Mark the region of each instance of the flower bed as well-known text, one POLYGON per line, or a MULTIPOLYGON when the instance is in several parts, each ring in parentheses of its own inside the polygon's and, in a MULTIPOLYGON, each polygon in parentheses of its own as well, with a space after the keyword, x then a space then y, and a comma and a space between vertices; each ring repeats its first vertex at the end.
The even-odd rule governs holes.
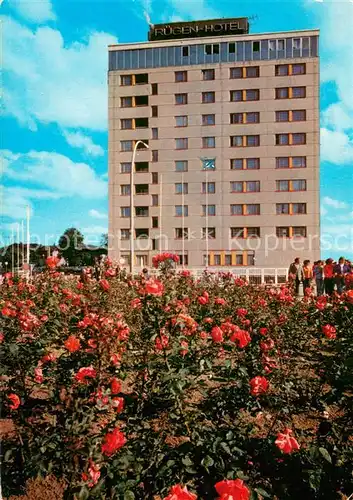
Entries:
POLYGON ((3 448, 3 495, 22 494, 25 483, 31 477, 53 475, 66 485, 65 498, 128 499, 248 499, 252 498, 305 499, 335 499, 352 493, 352 474, 353 299, 352 290, 330 302, 323 298, 308 297, 297 302, 286 287, 270 290, 252 286, 229 275, 218 278, 206 275, 197 281, 186 272, 172 274, 167 270, 157 279, 138 278, 134 281, 108 267, 105 276, 99 283, 86 277, 85 283, 61 275, 52 269, 30 283, 9 281, 2 289, 0 304, 0 327, 2 346, 1 386, 4 418, 16 427, 5 438, 3 448))

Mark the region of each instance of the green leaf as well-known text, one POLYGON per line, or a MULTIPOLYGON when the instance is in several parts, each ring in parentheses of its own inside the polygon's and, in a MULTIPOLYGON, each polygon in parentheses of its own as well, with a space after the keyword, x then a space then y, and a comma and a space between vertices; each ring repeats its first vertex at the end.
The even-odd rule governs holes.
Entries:
POLYGON ((134 500, 135 498, 135 496, 133 492, 131 491, 126 491, 124 494, 124 500, 134 500))
POLYGON ((214 465, 214 461, 211 456, 206 456, 201 462, 202 465, 206 468, 208 468, 214 465))
POLYGON ((182 463, 187 467, 189 467, 193 465, 193 463, 187 455, 186 458, 185 456, 182 460, 182 463))
POLYGON ((228 433, 227 431, 226 438, 228 441, 232 440, 232 439, 234 435, 232 431, 229 431, 228 433))
POLYGON ((221 442, 220 445, 223 450, 230 455, 232 455, 232 453, 229 447, 225 442, 221 442))
POLYGON ((263 497, 266 498, 271 498, 271 495, 266 492, 266 491, 261 488, 255 488, 255 491, 263 497))
POLYGON ((7 450, 4 456, 4 461, 7 462, 8 462, 12 454, 12 450, 10 449, 8 450, 7 450))
POLYGON ((319 451, 324 458, 330 463, 332 463, 332 459, 329 453, 325 448, 321 447, 320 446, 319 451))

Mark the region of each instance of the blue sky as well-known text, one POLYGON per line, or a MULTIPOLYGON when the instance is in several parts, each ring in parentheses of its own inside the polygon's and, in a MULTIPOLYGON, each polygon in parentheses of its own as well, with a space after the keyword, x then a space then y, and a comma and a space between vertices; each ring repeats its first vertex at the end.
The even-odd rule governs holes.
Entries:
POLYGON ((12 226, 23 219, 27 204, 31 210, 31 233, 37 235, 43 243, 52 243, 70 226, 78 227, 85 235, 87 242, 94 244, 107 229, 107 45, 111 43, 147 40, 148 19, 155 23, 218 17, 253 16, 251 33, 316 28, 321 29, 321 191, 322 231, 326 241, 333 242, 334 248, 323 251, 323 255, 353 252, 353 57, 351 47, 353 19, 353 1, 303 0, 280 1, 184 0, 3 0, 1 7, 2 16, 4 117, 2 121, 0 215, 0 244, 8 241, 12 226))

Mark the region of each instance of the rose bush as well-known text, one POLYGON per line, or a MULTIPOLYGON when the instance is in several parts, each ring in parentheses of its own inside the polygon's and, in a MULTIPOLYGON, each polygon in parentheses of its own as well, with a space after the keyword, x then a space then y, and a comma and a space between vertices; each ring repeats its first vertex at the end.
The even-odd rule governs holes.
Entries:
POLYGON ((196 280, 186 271, 176 274, 164 271, 158 278, 131 277, 113 272, 108 260, 103 280, 97 282, 86 276, 84 282, 59 274, 53 267, 29 283, 7 277, 0 300, 1 383, 3 418, 14 423, 14 432, 3 441, 3 495, 20 494, 29 477, 53 475, 65 482, 67 499, 233 498, 334 499, 352 492, 352 428, 353 304, 349 292, 330 301, 308 296, 301 301, 295 300, 287 287, 273 288, 254 287, 228 273, 218 277, 207 274, 196 280))

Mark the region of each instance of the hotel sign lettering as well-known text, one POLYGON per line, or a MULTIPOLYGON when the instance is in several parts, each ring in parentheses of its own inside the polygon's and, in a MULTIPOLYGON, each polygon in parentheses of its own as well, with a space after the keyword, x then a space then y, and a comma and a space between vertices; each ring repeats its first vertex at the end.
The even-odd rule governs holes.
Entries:
POLYGON ((247 18, 237 18, 235 19, 221 19, 206 21, 199 21, 184 23, 176 23, 157 25, 151 25, 148 37, 149 41, 165 40, 187 38, 191 38, 240 34, 245 34, 249 31, 247 18))

